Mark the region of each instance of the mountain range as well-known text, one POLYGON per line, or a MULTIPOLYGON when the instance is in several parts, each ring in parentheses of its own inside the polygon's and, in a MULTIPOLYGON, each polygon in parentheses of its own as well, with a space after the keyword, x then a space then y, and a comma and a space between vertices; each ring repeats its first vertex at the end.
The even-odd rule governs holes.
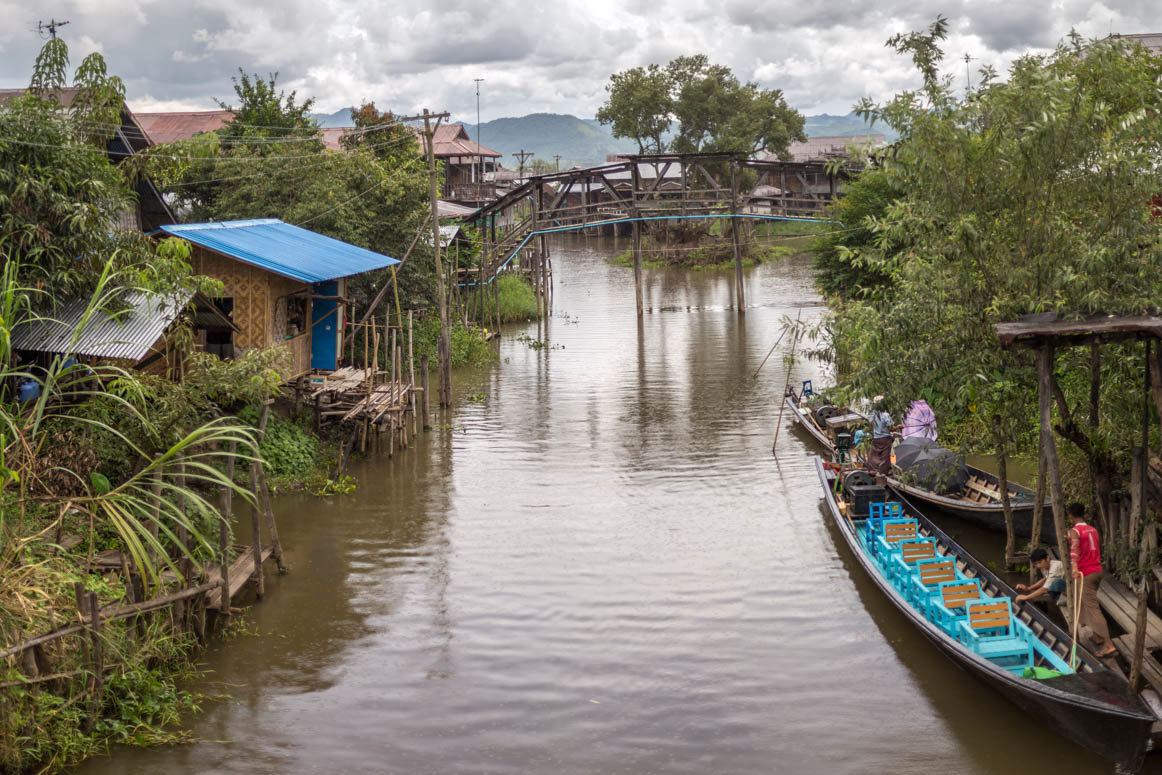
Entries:
MULTIPOLYGON (((479 130, 482 144, 502 154, 501 164, 514 169, 518 165, 514 156, 518 151, 532 152, 534 159, 542 159, 566 169, 572 166, 588 166, 604 163, 608 154, 637 152, 637 144, 631 140, 613 137, 608 127, 592 119, 582 119, 571 115, 547 113, 535 113, 520 117, 496 119, 481 123, 479 130)), ((896 139, 895 133, 879 125, 869 130, 863 119, 854 114, 842 115, 819 114, 805 117, 805 130, 808 136, 846 136, 876 132, 884 133, 889 141, 896 139)), ((351 126, 350 109, 345 108, 330 114, 310 114, 324 127, 351 126)), ((461 121, 472 140, 476 140, 477 128, 474 121, 461 121)))

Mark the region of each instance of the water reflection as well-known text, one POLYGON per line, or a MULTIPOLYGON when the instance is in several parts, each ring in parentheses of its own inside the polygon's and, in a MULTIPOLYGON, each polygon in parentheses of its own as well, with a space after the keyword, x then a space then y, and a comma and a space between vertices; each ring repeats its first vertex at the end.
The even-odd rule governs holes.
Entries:
MULTIPOLYGON (((783 343, 756 380, 752 375, 778 336, 783 317, 820 315, 807 258, 797 258, 748 270, 746 315, 731 310, 732 273, 646 271, 646 316, 636 318, 632 272, 603 260, 615 250, 608 241, 577 238, 554 247, 555 306, 553 319, 504 333, 496 366, 454 376, 459 408, 395 460, 372 460, 355 470, 360 487, 352 497, 321 500, 307 496, 279 498, 280 528, 292 573, 268 580, 268 599, 249 613, 256 635, 239 636, 206 652, 207 677, 192 688, 232 694, 191 721, 199 745, 147 751, 119 750, 80 769, 88 773, 278 772, 523 773, 850 773, 1103 772, 1109 770, 947 664, 861 577, 823 520, 809 441, 784 427, 774 459, 770 449, 786 376, 783 343), (548 344, 538 349, 517 338, 522 333, 548 344)), ((792 366, 791 381, 820 378, 817 366, 799 357, 792 366)))

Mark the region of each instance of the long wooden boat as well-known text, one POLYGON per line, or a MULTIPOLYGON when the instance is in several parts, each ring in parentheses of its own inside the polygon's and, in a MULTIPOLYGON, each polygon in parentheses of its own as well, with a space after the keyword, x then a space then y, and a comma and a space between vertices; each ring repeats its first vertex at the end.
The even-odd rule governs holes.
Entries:
POLYGON ((1058 733, 1132 771, 1140 768, 1149 745, 1153 715, 1120 676, 1079 644, 1075 670, 1068 665, 1074 644, 1068 634, 1032 605, 1018 605, 1015 615, 1009 611, 1017 593, 903 499, 899 518, 877 522, 851 513, 856 505, 843 499, 842 485, 836 473, 817 457, 817 471, 834 524, 862 568, 890 602, 946 656, 1034 717, 1045 720, 1058 733), (944 585, 936 595, 926 597, 919 575, 939 565, 954 565, 956 580, 947 582, 951 591, 960 583, 976 586, 979 595, 962 604, 965 615, 952 621, 947 618, 948 609, 936 606, 944 585), (901 560, 909 548, 931 543, 933 555, 909 569, 901 560), (1005 642, 1006 632, 1009 640, 1027 643, 1030 652, 1022 658, 995 647, 990 638, 1005 642), (982 621, 980 617, 985 609, 1004 609, 1007 629, 982 627, 1000 620, 982 621), (896 544, 884 543, 895 532, 909 526, 916 538, 896 544), (1038 672, 1049 677, 1025 677, 1038 672))
MULTIPOLYGON (((1005 524, 998 476, 966 463, 969 478, 965 488, 958 494, 944 495, 908 483, 898 475, 887 476, 887 484, 893 490, 949 514, 993 530, 1004 532, 1005 524)), ((1010 504, 1015 534, 1025 537, 1032 536, 1034 507, 1036 496, 1035 490, 1009 481, 1010 504)), ((785 397, 786 407, 793 419, 833 456, 836 442, 831 432, 819 423, 811 406, 801 406, 792 393, 785 397)), ((1056 539, 1049 501, 1046 499, 1041 529, 1043 541, 1054 543, 1056 539)), ((847 410, 839 410, 845 414, 852 414, 847 410)))

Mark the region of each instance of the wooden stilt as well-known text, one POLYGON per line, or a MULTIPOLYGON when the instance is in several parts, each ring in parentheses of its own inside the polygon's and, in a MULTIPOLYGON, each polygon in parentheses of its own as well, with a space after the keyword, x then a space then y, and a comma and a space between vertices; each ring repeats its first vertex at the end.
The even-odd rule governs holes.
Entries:
POLYGON ((635 293, 637 315, 640 317, 644 314, 643 291, 642 263, 641 246, 641 227, 640 222, 634 221, 632 225, 633 235, 633 250, 635 293))
POLYGON ((430 421, 429 398, 428 355, 423 355, 421 359, 422 419, 422 427, 426 431, 431 428, 430 421))
POLYGON ((408 321, 408 358, 409 380, 409 394, 408 398, 411 410, 412 426, 412 436, 416 435, 415 389, 414 349, 413 344, 413 315, 412 310, 409 310, 408 321))
MULTIPOLYGON (((220 490, 219 548, 221 559, 221 595, 219 603, 219 610, 224 623, 228 623, 230 615, 229 572, 229 521, 232 509, 232 491, 230 487, 224 485, 220 490)), ((229 451, 226 463, 226 479, 233 481, 237 443, 232 441, 229 446, 229 451)))
POLYGON ((96 593, 88 592, 88 603, 89 627, 94 670, 92 698, 90 713, 90 723, 95 723, 100 714, 103 698, 103 676, 104 670, 102 625, 97 597, 96 593))
POLYGON ((1037 369, 1038 375, 1040 431, 1052 501, 1052 508, 1058 545, 1058 554, 1065 566, 1065 573, 1070 592, 1069 599, 1073 599, 1073 589, 1076 585, 1073 579, 1068 547, 1064 497, 1061 481, 1059 461, 1052 422, 1051 399, 1051 383, 1054 354, 1051 345, 1045 344, 1037 353, 1037 369))

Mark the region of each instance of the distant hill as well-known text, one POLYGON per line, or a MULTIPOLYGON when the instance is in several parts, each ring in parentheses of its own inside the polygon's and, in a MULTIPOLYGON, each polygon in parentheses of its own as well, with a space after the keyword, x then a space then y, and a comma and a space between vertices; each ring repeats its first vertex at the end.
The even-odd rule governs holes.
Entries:
POLYGON ((352 108, 343 108, 330 114, 314 113, 307 114, 308 116, 315 119, 322 128, 335 128, 352 126, 351 112, 352 108))
MULTIPOLYGON (((607 127, 602 126, 594 120, 583 120, 571 115, 536 113, 517 118, 502 118, 482 123, 480 130, 482 144, 503 154, 502 165, 515 169, 517 160, 512 155, 521 150, 534 152, 535 157, 555 164, 554 155, 561 155, 560 168, 566 169, 572 166, 590 166, 604 163, 607 154, 637 152, 636 142, 612 137, 607 127)), ((474 123, 464 122, 468 135, 476 140, 476 127, 474 123)))
POLYGON ((853 113, 841 116, 837 115, 822 114, 805 117, 805 130, 809 137, 832 136, 847 136, 871 133, 883 133, 890 143, 899 137, 898 133, 881 123, 876 124, 870 128, 861 117, 853 113))
MULTIPOLYGON (((480 130, 482 144, 501 153, 503 166, 515 169, 518 164, 513 154, 522 150, 533 153, 535 158, 554 163, 554 155, 561 155, 560 166, 562 170, 574 166, 590 166, 604 163, 608 154, 637 152, 637 144, 631 140, 613 138, 608 128, 594 119, 583 119, 570 115, 543 113, 535 113, 520 117, 496 119, 481 123, 480 130)), ((899 136, 881 123, 869 130, 863 119, 854 114, 840 115, 819 114, 805 117, 805 129, 809 136, 847 136, 877 132, 885 134, 890 143, 899 136)), ((344 108, 329 114, 310 114, 323 128, 351 126, 350 108, 344 108)), ((473 120, 461 120, 469 136, 475 139, 477 128, 473 120)))

